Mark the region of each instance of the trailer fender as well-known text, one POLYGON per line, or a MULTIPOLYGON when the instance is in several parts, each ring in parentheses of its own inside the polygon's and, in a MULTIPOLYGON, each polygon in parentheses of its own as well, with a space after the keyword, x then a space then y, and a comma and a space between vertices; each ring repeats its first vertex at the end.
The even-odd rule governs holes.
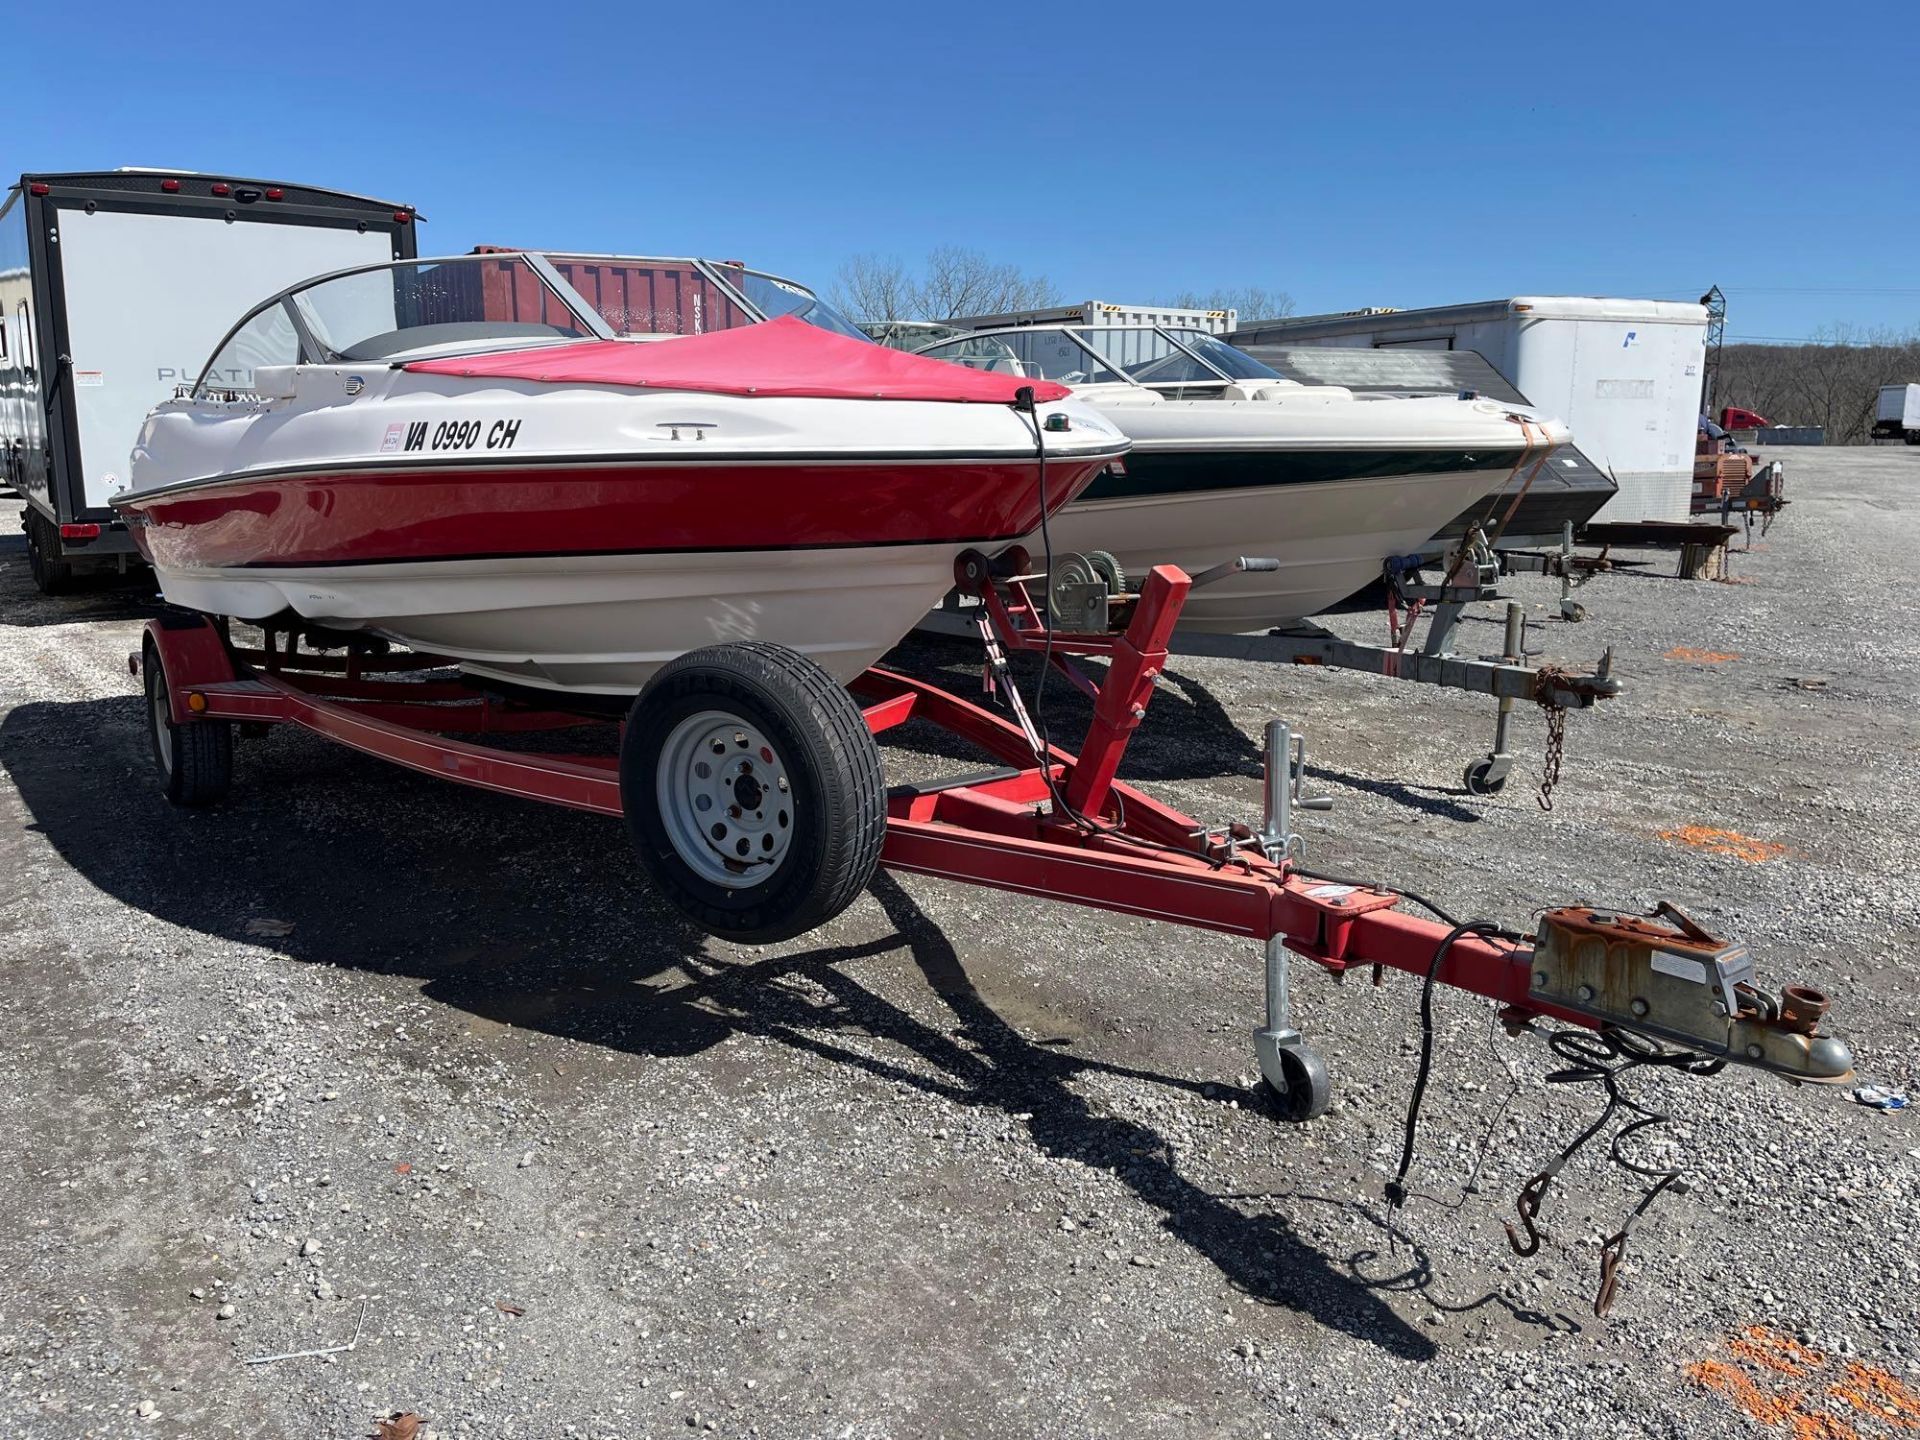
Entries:
MULTIPOLYGON (((192 705, 195 687, 233 682, 238 676, 223 634, 210 616, 170 607, 146 626, 142 652, 149 658, 143 663, 159 663, 167 683, 169 708, 175 722, 182 724, 201 718, 192 705)), ((129 656, 129 670, 138 674, 141 658, 129 656)))

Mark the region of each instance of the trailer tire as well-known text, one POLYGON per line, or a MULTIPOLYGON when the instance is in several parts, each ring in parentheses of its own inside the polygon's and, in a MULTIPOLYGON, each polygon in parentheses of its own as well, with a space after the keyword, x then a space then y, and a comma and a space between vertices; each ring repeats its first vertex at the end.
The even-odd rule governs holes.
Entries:
POLYGON ((639 857, 655 883, 692 922, 721 939, 762 944, 802 933, 834 918, 864 890, 876 869, 886 829, 885 794, 878 748, 855 701, 824 669, 792 650, 758 641, 703 648, 680 656, 657 672, 630 709, 618 763, 623 808, 639 857))
POLYGON ((74 572, 72 564, 58 556, 58 534, 37 511, 27 510, 26 528, 30 573, 38 590, 44 595, 55 596, 69 593, 73 586, 74 572))
POLYGON ((225 797, 231 786, 233 762, 232 724, 224 720, 201 720, 179 723, 171 718, 168 682, 155 645, 149 639, 143 647, 143 672, 147 709, 149 740, 168 800, 186 809, 212 805, 225 797))

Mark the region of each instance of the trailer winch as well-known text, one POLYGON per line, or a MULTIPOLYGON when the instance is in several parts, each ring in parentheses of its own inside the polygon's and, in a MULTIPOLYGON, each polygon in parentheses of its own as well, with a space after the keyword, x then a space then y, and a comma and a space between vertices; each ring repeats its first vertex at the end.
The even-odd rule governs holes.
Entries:
MULTIPOLYGON (((1847 1046, 1820 1031, 1827 998, 1802 986, 1764 995, 1746 949, 1712 936, 1670 906, 1644 918, 1569 906, 1545 911, 1530 937, 1489 923, 1420 918, 1402 907, 1409 893, 1305 870, 1294 831, 1305 746, 1281 723, 1267 727, 1265 809, 1261 822, 1207 827, 1115 777, 1130 739, 1145 717, 1191 578, 1173 567, 1155 567, 1135 595, 1109 597, 1109 628, 1054 631, 1031 592, 1030 557, 1016 548, 995 559, 970 551, 957 564, 959 585, 980 600, 979 631, 1007 716, 904 673, 873 667, 851 684, 859 744, 913 720, 932 724, 980 750, 999 768, 873 793, 874 844, 846 899, 863 887, 874 865, 1244 937, 1264 945, 1266 1012, 1252 1039, 1261 1074, 1283 1117, 1303 1121, 1323 1113, 1331 1096, 1328 1069, 1292 1022, 1292 961, 1300 957, 1338 976, 1354 966, 1406 970, 1431 988, 1447 984, 1494 1000, 1510 1027, 1542 1019, 1597 1033, 1589 1071, 1605 1056, 1698 1069, 1745 1063, 1800 1082, 1841 1083, 1852 1074, 1847 1046), (1025 651, 1092 698, 1092 718, 1078 755, 1053 745, 1012 681, 1008 656, 1025 651), (1072 656, 1107 662, 1097 683, 1072 665, 1072 656)), ((738 861, 702 859, 719 879, 777 870, 805 846, 775 843, 765 805, 808 802, 788 739, 818 723, 803 713, 776 715, 721 685, 676 698, 689 720, 667 725, 649 685, 624 719, 563 693, 537 697, 472 682, 439 657, 385 651, 365 636, 308 635, 332 653, 305 653, 299 632, 268 624, 259 645, 240 645, 223 619, 172 609, 150 624, 134 670, 144 669, 156 759, 172 799, 190 805, 220 799, 231 778, 233 728, 289 723, 412 769, 481 788, 634 820, 636 804, 662 810, 649 868, 672 846, 702 844, 706 818, 666 814, 673 806, 747 808, 736 833, 767 843, 738 861), (561 730, 578 732, 564 754, 525 749, 514 738, 561 730), (742 775, 715 779, 699 747, 711 744, 742 775), (681 786, 672 778, 683 758, 701 780, 681 786)), ((663 887, 700 926, 727 937, 792 935, 821 917, 687 905, 686 884, 663 887)), ((782 672, 807 678, 814 709, 853 703, 810 663, 783 651, 782 672)), ((716 647, 699 657, 745 648, 767 664, 772 646, 716 647)), ((842 751, 853 743, 843 727, 828 737, 842 751)))

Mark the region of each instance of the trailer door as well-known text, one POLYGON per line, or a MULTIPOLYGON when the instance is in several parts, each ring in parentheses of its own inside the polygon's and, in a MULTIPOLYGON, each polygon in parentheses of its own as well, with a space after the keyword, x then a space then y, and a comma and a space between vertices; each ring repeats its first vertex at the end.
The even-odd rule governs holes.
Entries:
POLYGON ((130 455, 146 413, 183 382, 194 380, 219 340, 246 310, 275 292, 315 274, 359 264, 379 264, 393 259, 393 236, 384 230, 253 220, 61 208, 58 243, 70 370, 86 508, 98 509, 125 483, 130 455))

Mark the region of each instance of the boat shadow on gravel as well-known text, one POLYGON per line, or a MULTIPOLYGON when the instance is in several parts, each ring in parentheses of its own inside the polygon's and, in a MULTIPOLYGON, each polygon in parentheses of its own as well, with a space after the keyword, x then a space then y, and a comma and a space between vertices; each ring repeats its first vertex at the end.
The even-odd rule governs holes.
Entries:
MULTIPOLYGON (((1024 1125, 1042 1151, 1110 1172, 1242 1293, 1410 1359, 1434 1358, 1436 1341, 1394 1312, 1382 1292, 1427 1291, 1432 1269, 1384 1219, 1353 1205, 1395 1248, 1407 1246, 1415 1263, 1388 1276, 1373 1276, 1374 1249, 1336 1261, 1299 1236, 1279 1211, 1327 1198, 1284 1190, 1243 1197, 1214 1195, 1183 1175, 1167 1138, 1135 1120, 1095 1112, 1072 1081, 1098 1071, 1251 1107, 1264 1103, 1254 1092, 1100 1061, 1025 1035, 979 991, 962 955, 892 876, 881 873, 872 887, 890 932, 855 943, 759 955, 705 942, 644 886, 618 821, 444 786, 293 732, 240 747, 235 795, 220 809, 186 813, 169 807, 151 778, 141 702, 128 698, 19 705, 0 722, 0 758, 38 828, 65 861, 108 897, 169 924, 306 962, 404 978, 428 1000, 491 1023, 475 1035, 439 1025, 422 1064, 480 1045, 496 1060, 495 1027, 511 1026, 641 1056, 705 1057, 722 1078, 735 1066, 719 1047, 749 1034, 1024 1125), (861 963, 904 950, 944 1013, 932 1024, 855 978, 861 963), (263 916, 292 925, 284 937, 250 938, 246 922, 263 916)), ((1424 1303, 1449 1310, 1501 1307, 1527 1329, 1565 1329, 1570 1323, 1489 1294, 1462 1307, 1429 1295, 1424 1303)))

